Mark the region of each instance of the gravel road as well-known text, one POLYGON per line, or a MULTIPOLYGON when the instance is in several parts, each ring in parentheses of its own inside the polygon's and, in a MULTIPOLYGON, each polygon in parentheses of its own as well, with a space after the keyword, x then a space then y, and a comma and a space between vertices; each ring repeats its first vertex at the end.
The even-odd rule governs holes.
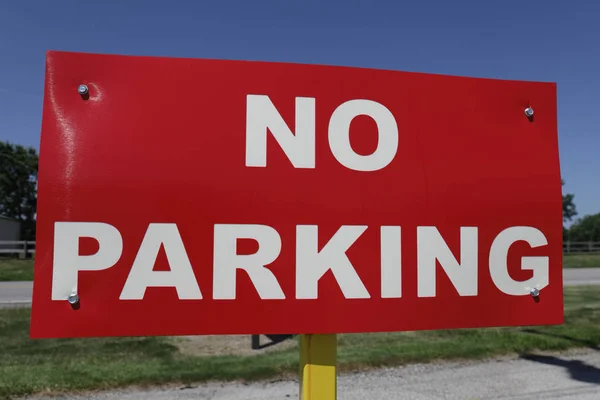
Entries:
MULTIPOLYGON (((482 362, 429 364, 425 365, 420 364, 374 371, 341 375, 338 380, 338 400, 384 399, 389 400, 473 400, 493 399, 534 400, 544 399, 565 400, 600 400, 600 350, 589 350, 568 353, 506 358, 482 362)), ((298 381, 281 381, 249 384, 235 383, 224 384, 216 383, 164 389, 113 391, 76 396, 50 397, 28 397, 27 400, 59 399, 64 400, 207 400, 282 400, 298 398, 298 381)))

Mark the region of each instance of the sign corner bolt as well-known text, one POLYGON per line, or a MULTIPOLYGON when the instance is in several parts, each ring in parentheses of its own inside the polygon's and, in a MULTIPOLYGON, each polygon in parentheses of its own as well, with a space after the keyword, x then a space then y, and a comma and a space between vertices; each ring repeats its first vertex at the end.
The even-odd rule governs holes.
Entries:
POLYGON ((528 106, 524 111, 526 117, 531 121, 532 121, 534 115, 534 111, 532 107, 530 106, 528 106))
POLYGON ((73 291, 68 297, 67 300, 68 302, 74 310, 80 309, 79 308, 80 304, 80 300, 78 295, 77 292, 73 291))
POLYGON ((534 287, 530 289, 529 293, 536 303, 539 302, 540 298, 540 291, 538 288, 534 287))
POLYGON ((85 100, 87 100, 89 97, 89 89, 87 85, 83 84, 79 84, 78 88, 77 90, 80 96, 85 100))

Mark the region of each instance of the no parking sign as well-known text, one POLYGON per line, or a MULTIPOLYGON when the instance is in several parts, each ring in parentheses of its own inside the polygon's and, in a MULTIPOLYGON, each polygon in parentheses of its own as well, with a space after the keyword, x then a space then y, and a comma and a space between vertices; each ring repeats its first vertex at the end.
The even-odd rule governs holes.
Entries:
POLYGON ((33 337, 84 337, 88 336, 368 332, 562 323, 562 212, 556 117, 556 85, 329 66, 48 52, 39 173, 38 231, 31 333, 33 337))

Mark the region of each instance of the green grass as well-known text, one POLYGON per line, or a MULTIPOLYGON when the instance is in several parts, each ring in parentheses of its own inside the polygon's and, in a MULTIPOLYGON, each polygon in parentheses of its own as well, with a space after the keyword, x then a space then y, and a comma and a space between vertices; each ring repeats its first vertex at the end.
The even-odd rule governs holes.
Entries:
POLYGON ((33 260, 21 260, 13 258, 9 258, 5 259, 0 259, 0 281, 33 281, 33 260))
MULTIPOLYGON (((4 259, 0 259, 0 281, 29 281, 33 280, 33 260, 4 259)), ((593 253, 591 254, 571 254, 563 256, 563 268, 600 268, 600 253, 593 253)))
MULTIPOLYGON (((199 382, 209 380, 258 379, 297 373, 298 365, 297 347, 251 356, 217 356, 197 357, 180 354, 173 338, 115 338, 32 340, 28 339, 29 309, 0 309, 0 398, 45 391, 58 392, 92 389, 103 389, 131 385, 199 382)), ((542 327, 473 329, 394 333, 338 335, 340 370, 347 370, 396 365, 414 362, 427 362, 439 359, 472 359, 514 353, 526 353, 538 350, 562 350, 574 347, 596 348, 600 341, 600 286, 565 288, 565 325, 542 327)))
POLYGON ((563 268, 600 268, 600 253, 591 253, 587 254, 585 253, 581 254, 568 254, 563 257, 563 268))

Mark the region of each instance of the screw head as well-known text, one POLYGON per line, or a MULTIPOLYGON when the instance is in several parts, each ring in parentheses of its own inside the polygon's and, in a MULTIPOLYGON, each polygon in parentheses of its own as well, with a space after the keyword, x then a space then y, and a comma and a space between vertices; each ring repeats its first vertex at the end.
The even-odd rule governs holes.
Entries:
POLYGON ((88 87, 84 84, 80 84, 78 87, 78 92, 80 95, 84 95, 88 94, 89 91, 88 87))
POLYGON ((77 294, 75 293, 74 293, 70 295, 67 300, 71 305, 74 305, 78 303, 79 302, 79 298, 77 294))
POLYGON ((529 118, 533 116, 534 115, 534 111, 531 107, 527 107, 524 111, 526 116, 529 118))
POLYGON ((532 288, 530 291, 531 296, 534 297, 538 297, 540 293, 539 289, 535 288, 532 288))

